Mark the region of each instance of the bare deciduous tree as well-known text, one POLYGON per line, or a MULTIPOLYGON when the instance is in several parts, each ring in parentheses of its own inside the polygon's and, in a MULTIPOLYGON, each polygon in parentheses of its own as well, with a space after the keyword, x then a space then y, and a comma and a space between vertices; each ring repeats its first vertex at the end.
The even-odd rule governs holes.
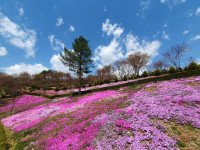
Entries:
POLYGON ((127 71, 126 73, 126 67, 128 63, 127 60, 118 60, 120 61, 116 61, 115 64, 116 67, 118 71, 118 73, 121 79, 122 79, 125 74, 126 76, 127 71))
POLYGON ((169 67, 169 65, 162 60, 157 60, 159 61, 154 62, 152 66, 154 70, 155 69, 156 71, 156 69, 160 69, 161 70, 169 67))
POLYGON ((140 70, 147 66, 150 56, 149 57, 147 53, 140 53, 138 50, 137 52, 133 52, 135 53, 129 55, 127 59, 127 60, 130 65, 131 67, 132 65, 133 71, 137 74, 135 75, 139 75, 140 70))
POLYGON ((163 55, 166 59, 166 60, 170 62, 171 64, 172 65, 176 67, 177 68, 175 69, 180 68, 182 57, 186 55, 185 54, 189 51, 188 45, 184 43, 182 44, 173 46, 164 53, 163 55))

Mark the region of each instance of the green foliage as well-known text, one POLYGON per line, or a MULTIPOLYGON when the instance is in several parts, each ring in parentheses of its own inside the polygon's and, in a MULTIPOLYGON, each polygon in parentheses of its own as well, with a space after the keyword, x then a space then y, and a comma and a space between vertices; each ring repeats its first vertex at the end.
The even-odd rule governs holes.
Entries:
POLYGON ((192 70, 199 69, 199 67, 197 63, 193 62, 191 62, 188 67, 189 70, 192 70))
POLYGON ((133 79, 137 78, 136 77, 136 74, 134 72, 132 75, 133 79))
POLYGON ((157 76, 161 75, 161 73, 160 69, 156 69, 155 74, 157 76))
POLYGON ((187 123, 186 125, 189 130, 194 131, 195 129, 195 127, 191 126, 191 123, 187 123))
POLYGON ((179 140, 177 144, 181 147, 185 147, 185 144, 182 142, 180 141, 179 140))
POLYGON ((108 79, 107 78, 104 82, 108 84, 110 83, 110 80, 108 79))
POLYGON ((177 70, 176 68, 176 72, 183 72, 183 69, 182 68, 178 68, 177 70))
POLYGON ((95 86, 99 84, 98 83, 96 80, 94 83, 95 86))
POLYGON ((84 84, 83 83, 81 87, 84 88, 87 86, 84 84))
POLYGON ((118 82, 118 79, 115 75, 115 82, 118 82))
POLYGON ((177 127, 172 126, 171 128, 172 130, 176 130, 177 132, 177 127))
POLYGON ((55 92, 58 92, 59 90, 60 89, 56 87, 55 92))
POLYGON ((63 85, 62 89, 65 90, 67 90, 67 86, 63 85))
POLYGON ((123 81, 127 81, 127 76, 125 75, 124 74, 123 81))
POLYGON ((189 71, 188 67, 186 67, 185 66, 184 71, 189 71))
POLYGON ((148 77, 148 75, 147 71, 144 71, 142 75, 142 77, 148 77))
POLYGON ((9 148, 9 143, 8 145, 7 140, 5 132, 2 124, 0 122, 0 150, 8 150, 9 148))
POLYGON ((176 70, 172 65, 169 69, 169 73, 172 74, 176 72, 176 70))
POLYGON ((89 83, 89 87, 93 86, 91 85, 93 84, 89 83))
POLYGON ((100 80, 99 83, 100 85, 104 84, 104 80, 100 80))

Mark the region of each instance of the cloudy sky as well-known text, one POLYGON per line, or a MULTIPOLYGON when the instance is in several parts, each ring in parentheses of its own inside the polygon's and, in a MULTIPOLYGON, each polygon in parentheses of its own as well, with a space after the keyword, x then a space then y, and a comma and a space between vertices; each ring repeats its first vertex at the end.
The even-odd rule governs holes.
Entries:
POLYGON ((184 42, 188 44, 191 50, 186 56, 193 56, 196 61, 200 62, 200 0, 143 0, 139 1, 128 0, 124 1, 120 0, 61 0, 41 0, 0 0, 0 71, 10 74, 17 74, 26 71, 32 74, 38 73, 44 70, 52 69, 58 71, 69 72, 68 68, 62 65, 59 59, 59 55, 63 50, 63 46, 71 50, 73 40, 81 35, 88 40, 92 50, 96 68, 92 69, 93 73, 99 68, 121 59, 125 59, 128 55, 135 51, 147 52, 151 57, 151 62, 162 59, 161 54, 173 45, 180 44, 184 42))

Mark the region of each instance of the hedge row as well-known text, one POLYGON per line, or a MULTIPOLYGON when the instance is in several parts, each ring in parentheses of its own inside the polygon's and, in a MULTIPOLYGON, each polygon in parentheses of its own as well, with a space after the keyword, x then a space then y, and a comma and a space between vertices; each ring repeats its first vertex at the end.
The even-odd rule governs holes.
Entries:
MULTIPOLYGON (((118 89, 122 87, 128 86, 132 86, 145 83, 161 81, 169 80, 174 79, 189 77, 195 76, 199 76, 200 74, 200 69, 195 70, 181 72, 178 72, 176 73, 163 76, 158 76, 153 78, 149 78, 136 81, 130 82, 123 84, 106 87, 93 89, 92 90, 82 91, 82 95, 93 92, 96 92, 108 90, 114 90, 118 89)), ((57 97, 66 97, 71 95, 74 96, 78 96, 78 92, 73 92, 73 93, 58 95, 49 95, 38 93, 24 93, 27 94, 32 95, 45 97, 46 98, 53 99, 57 97)))

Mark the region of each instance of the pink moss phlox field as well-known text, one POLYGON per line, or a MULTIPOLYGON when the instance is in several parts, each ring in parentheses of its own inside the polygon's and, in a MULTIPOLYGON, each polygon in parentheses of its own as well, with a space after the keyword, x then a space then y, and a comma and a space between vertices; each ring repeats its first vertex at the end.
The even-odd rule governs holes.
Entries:
POLYGON ((105 121, 105 123, 100 125, 99 130, 99 131, 91 143, 91 146, 96 147, 96 149, 125 149, 130 150, 134 149, 138 150, 149 149, 160 149, 164 150, 171 149, 177 150, 176 145, 177 141, 168 136, 165 132, 165 127, 161 126, 159 122, 153 123, 150 119, 146 114, 140 114, 132 113, 134 114, 129 114, 126 112, 118 111, 115 111, 97 116, 92 122, 95 124, 101 122, 101 121, 105 121))
MULTIPOLYGON (((47 99, 35 96, 28 95, 24 95, 18 98, 16 98, 16 101, 14 105, 14 109, 22 109, 20 110, 24 109, 27 109, 34 105, 39 104, 47 100, 47 99)), ((0 112, 10 111, 9 110, 11 109, 12 105, 11 103, 6 106, 0 107, 0 112)))
POLYGON ((85 104, 88 104, 95 101, 100 100, 109 96, 115 95, 118 92, 109 90, 107 91, 102 92, 98 92, 91 94, 92 95, 82 97, 77 100, 77 102, 69 103, 68 102, 72 99, 67 98, 63 99, 64 98, 58 99, 50 103, 44 105, 38 106, 35 107, 26 111, 18 113, 18 114, 2 119, 1 121, 4 125, 5 126, 15 130, 16 131, 18 131, 26 129, 34 126, 44 119, 49 116, 53 116, 58 115, 62 113, 67 113, 72 112, 78 109, 83 108, 85 104))
POLYGON ((188 85, 182 83, 192 82, 196 81, 200 84, 200 77, 196 77, 196 78, 187 79, 183 79, 167 81, 155 83, 146 86, 146 88, 152 87, 153 86, 157 88, 157 91, 147 92, 145 89, 140 91, 134 95, 132 99, 129 100, 131 101, 135 104, 131 104, 126 110, 132 110, 138 112, 142 112, 146 114, 151 117, 157 117, 164 120, 165 122, 169 121, 173 121, 176 123, 184 124, 189 123, 193 123, 191 124, 195 127, 200 128, 200 91, 197 87, 188 85))

